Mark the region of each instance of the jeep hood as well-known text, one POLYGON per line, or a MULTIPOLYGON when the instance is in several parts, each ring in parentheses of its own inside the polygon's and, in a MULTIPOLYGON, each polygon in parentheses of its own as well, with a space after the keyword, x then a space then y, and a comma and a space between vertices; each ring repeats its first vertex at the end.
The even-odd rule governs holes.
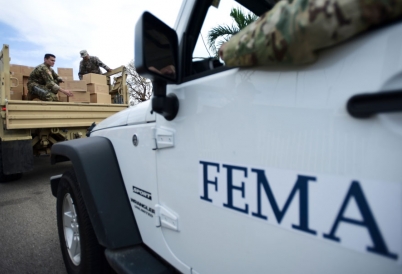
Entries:
POLYGON ((107 118, 99 123, 92 131, 92 132, 101 130, 109 128, 146 123, 153 122, 156 120, 155 113, 151 114, 151 100, 139 104, 121 111, 107 118))

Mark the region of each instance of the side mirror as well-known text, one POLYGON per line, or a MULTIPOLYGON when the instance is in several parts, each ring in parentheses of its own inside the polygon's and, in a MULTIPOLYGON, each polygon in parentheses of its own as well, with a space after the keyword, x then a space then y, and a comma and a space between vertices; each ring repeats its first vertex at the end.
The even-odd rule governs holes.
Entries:
POLYGON ((137 70, 141 75, 145 75, 149 78, 162 79, 169 83, 176 83, 178 78, 177 70, 178 40, 176 32, 152 14, 148 12, 144 12, 137 23, 135 31, 135 65, 137 70))
POLYGON ((150 78, 153 82, 153 90, 152 107, 154 111, 162 115, 168 120, 173 120, 177 114, 179 107, 179 102, 177 98, 173 93, 166 97, 166 87, 167 83, 178 83, 178 40, 176 32, 149 12, 144 12, 137 23, 135 30, 135 66, 139 74, 145 77, 150 78))

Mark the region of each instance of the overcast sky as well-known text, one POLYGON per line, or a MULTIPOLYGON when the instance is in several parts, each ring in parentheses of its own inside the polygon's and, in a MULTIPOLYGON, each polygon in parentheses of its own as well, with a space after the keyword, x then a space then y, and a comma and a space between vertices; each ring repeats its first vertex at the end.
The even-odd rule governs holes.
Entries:
POLYGON ((145 10, 149 11, 173 28, 182 0, 116 0, 112 1, 102 0, 0 0, 0 46, 7 43, 10 47, 11 63, 32 66, 36 66, 43 62, 44 53, 53 53, 56 57, 56 63, 54 68, 61 67, 72 67, 74 71, 74 78, 78 79, 78 68, 80 60, 79 51, 85 48, 92 55, 97 56, 107 65, 113 68, 126 64, 134 58, 134 30, 136 22, 145 10))
MULTIPOLYGON (((173 28, 183 0, 116 0, 112 1, 108 0, 0 0, 0 46, 7 43, 10 47, 11 63, 30 66, 36 66, 43 62, 44 53, 51 53, 56 55, 56 63, 54 67, 57 72, 57 67, 74 68, 74 78, 78 79, 78 70, 80 59, 79 50, 86 49, 90 55, 98 56, 109 67, 114 68, 125 65, 134 58, 134 30, 136 22, 144 11, 149 11, 168 25, 173 28)), ((229 16, 231 7, 239 6, 228 0, 222 0, 219 9, 211 7, 202 31, 205 39, 208 30, 218 24, 233 23, 229 16)), ((195 56, 208 56, 204 45, 199 43, 196 49, 195 56)))

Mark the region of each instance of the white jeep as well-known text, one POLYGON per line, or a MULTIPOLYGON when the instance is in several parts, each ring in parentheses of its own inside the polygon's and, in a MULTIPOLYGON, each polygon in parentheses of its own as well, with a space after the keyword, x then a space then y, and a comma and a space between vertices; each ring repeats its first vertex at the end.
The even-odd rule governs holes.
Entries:
MULTIPOLYGON (((59 143, 52 147, 52 163, 72 161, 73 169, 51 178, 52 194, 57 197, 57 216, 61 247, 67 270, 71 273, 97 273, 113 269, 120 273, 333 273, 402 273, 402 113, 402 21, 394 23, 359 36, 336 47, 321 51, 315 64, 299 66, 271 66, 244 68, 228 68, 215 58, 195 59, 194 51, 207 16, 215 11, 211 1, 184 0, 174 30, 146 12, 137 23, 135 38, 135 58, 138 72, 153 78, 154 96, 152 100, 120 112, 97 125, 88 138, 59 143), (164 74, 162 68, 173 63, 175 71, 164 74)), ((259 16, 271 7, 270 1, 254 0, 238 1, 259 16)))

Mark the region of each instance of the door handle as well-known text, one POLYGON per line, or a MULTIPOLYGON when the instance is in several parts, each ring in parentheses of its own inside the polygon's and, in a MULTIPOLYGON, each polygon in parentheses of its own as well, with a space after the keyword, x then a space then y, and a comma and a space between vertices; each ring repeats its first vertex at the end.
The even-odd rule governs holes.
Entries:
POLYGON ((402 111, 402 90, 396 90, 394 91, 390 91, 377 93, 373 93, 359 94, 353 96, 348 100, 347 105, 347 111, 352 117, 361 119, 368 118, 374 115, 379 113, 396 112, 402 111))

